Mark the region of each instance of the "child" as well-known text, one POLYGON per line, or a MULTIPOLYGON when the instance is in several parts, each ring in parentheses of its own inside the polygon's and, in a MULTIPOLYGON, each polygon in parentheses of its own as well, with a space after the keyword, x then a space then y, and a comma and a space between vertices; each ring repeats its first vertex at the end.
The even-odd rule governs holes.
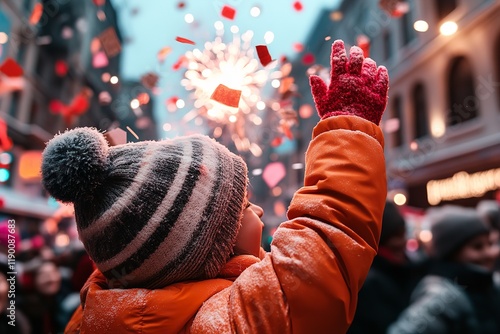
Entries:
POLYGON ((446 206, 431 215, 431 231, 433 236, 431 246, 431 255, 436 262, 431 266, 429 274, 418 284, 412 295, 412 304, 404 310, 399 318, 389 329, 388 333, 400 334, 409 333, 434 333, 445 334, 449 333, 494 334, 500 333, 500 283, 494 279, 493 273, 495 261, 499 254, 498 246, 492 244, 486 224, 476 210, 472 209, 452 206, 446 206))
POLYGON ((198 135, 156 142, 141 142, 109 147, 101 134, 92 128, 75 129, 57 136, 49 142, 43 154, 42 174, 44 187, 57 199, 73 203, 80 237, 97 268, 81 291, 81 305, 66 328, 69 333, 345 333, 354 315, 358 293, 376 253, 386 195, 386 183, 382 133, 378 125, 387 102, 388 78, 386 69, 363 57, 361 49, 353 46, 348 60, 342 40, 332 44, 331 81, 329 88, 318 76, 311 77, 312 93, 321 119, 315 128, 306 157, 305 184, 294 196, 288 211, 288 220, 276 230, 270 253, 260 252, 263 210, 246 200, 247 168, 242 159, 211 139, 198 135))

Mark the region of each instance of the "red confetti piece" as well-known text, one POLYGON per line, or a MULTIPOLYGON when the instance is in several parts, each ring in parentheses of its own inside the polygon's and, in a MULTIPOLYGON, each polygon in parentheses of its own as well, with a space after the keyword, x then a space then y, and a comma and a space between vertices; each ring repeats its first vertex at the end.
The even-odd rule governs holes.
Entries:
POLYGON ((233 8, 227 5, 224 5, 221 11, 221 16, 222 16, 230 20, 233 20, 236 14, 236 10, 233 8))
MULTIPOLYGON (((0 148, 5 151, 9 151, 12 147, 13 145, 12 140, 8 137, 7 130, 7 126, 6 122, 2 119, 0 119, 0 148)), ((3 206, 3 202, 0 206, 1 207, 3 206)))
POLYGON ((171 53, 172 49, 173 48, 166 46, 168 47, 164 47, 158 52, 157 57, 159 62, 162 63, 163 63, 167 56, 171 53))
POLYGON ((18 77, 22 76, 24 72, 22 68, 15 60, 11 58, 7 58, 0 67, 0 72, 4 74, 8 77, 18 77))
POLYGON ((104 6, 105 4, 105 0, 93 0, 93 3, 97 6, 104 6))
POLYGON ((231 107, 238 108, 241 95, 241 90, 232 89, 222 84, 219 84, 211 96, 211 99, 223 104, 231 107))
POLYGON ((180 69, 187 61, 187 58, 185 56, 181 55, 177 61, 172 65, 172 69, 176 71, 180 69))
POLYGON ((310 65, 314 63, 315 62, 315 58, 314 54, 310 53, 308 53, 303 56, 302 61, 304 65, 310 65))
POLYGON ((366 58, 369 57, 370 43, 370 42, 369 38, 365 35, 358 35, 356 41, 357 45, 362 49, 364 57, 366 58))
POLYGON ((42 16, 43 12, 43 4, 41 3, 36 3, 32 11, 29 19, 29 23, 32 25, 36 25, 40 20, 42 16))
POLYGON ((303 6, 301 2, 299 1, 295 1, 293 5, 294 9, 297 11, 301 11, 303 8, 303 6))
POLYGON ((68 71, 68 67, 67 63, 63 60, 57 60, 55 63, 54 69, 57 76, 62 77, 66 76, 66 75, 68 71))
POLYGON ((270 54, 266 45, 257 45, 256 48, 257 53, 260 61, 263 66, 267 66, 268 64, 272 62, 272 58, 270 54))
POLYGON ((185 7, 185 3, 183 2, 179 2, 177 5, 178 8, 181 9, 185 7))
POLYGON ((271 145, 272 147, 276 147, 281 145, 283 141, 283 138, 281 137, 276 137, 272 140, 271 145))
POLYGON ((141 77, 141 82, 145 88, 152 89, 155 87, 159 80, 159 79, 158 75, 152 72, 148 73, 147 73, 141 77))
POLYGON ((294 43, 293 45, 293 49, 297 52, 302 52, 304 49, 304 47, 302 43, 294 43))
POLYGON ((195 42, 189 39, 177 36, 175 39, 177 41, 181 43, 190 44, 195 45, 195 42))

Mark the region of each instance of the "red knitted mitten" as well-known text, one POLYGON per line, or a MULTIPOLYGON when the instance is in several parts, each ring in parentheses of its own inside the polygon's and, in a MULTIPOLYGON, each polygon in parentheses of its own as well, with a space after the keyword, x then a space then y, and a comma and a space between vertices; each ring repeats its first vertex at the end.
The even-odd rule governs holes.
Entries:
POLYGON ((328 88, 320 77, 313 75, 310 78, 310 82, 312 93, 319 116, 323 119, 337 115, 354 115, 370 121, 378 125, 386 106, 389 81, 388 73, 384 66, 377 67, 376 63, 370 58, 364 58, 362 50, 356 46, 351 47, 349 61, 347 57, 344 44, 342 40, 337 40, 332 44, 331 61, 331 80, 328 88))

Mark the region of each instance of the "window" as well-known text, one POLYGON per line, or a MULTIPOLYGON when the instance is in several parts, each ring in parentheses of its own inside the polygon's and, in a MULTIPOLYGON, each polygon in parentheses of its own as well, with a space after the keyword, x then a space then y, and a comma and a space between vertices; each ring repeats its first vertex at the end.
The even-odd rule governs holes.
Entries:
POLYGON ((420 138, 428 135, 429 131, 427 113, 428 115, 426 93, 423 84, 419 83, 413 88, 412 95, 413 111, 414 115, 415 137, 420 138))
POLYGON ((402 137, 402 131, 403 123, 402 114, 403 116, 402 107, 402 100, 400 96, 396 96, 393 101, 392 105, 391 106, 391 118, 399 121, 399 125, 397 127, 392 133, 392 137, 393 147, 397 147, 401 146, 403 142, 402 137))
POLYGON ((449 102, 448 125, 456 125, 468 121, 477 117, 479 110, 479 100, 475 95, 473 76, 472 68, 469 61, 464 57, 458 57, 452 60, 448 81, 448 96, 449 102))
POLYGON ((435 0, 436 7, 438 20, 439 21, 443 19, 454 10, 457 6, 456 0, 435 0))
POLYGON ((392 40, 391 35, 389 30, 385 30, 383 33, 384 53, 384 59, 387 60, 391 58, 392 54, 392 40))
POLYGON ((410 10, 402 16, 400 24, 402 25, 403 41, 403 46, 408 44, 414 39, 415 39, 416 35, 415 31, 413 27, 413 21, 411 16, 412 14, 412 10, 410 10))

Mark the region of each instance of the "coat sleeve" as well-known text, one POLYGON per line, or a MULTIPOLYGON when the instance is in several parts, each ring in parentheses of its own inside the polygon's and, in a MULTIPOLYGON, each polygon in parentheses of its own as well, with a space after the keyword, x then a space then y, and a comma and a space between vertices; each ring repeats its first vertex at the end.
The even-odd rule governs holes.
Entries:
POLYGON ((287 214, 289 220, 281 224, 275 233, 270 251, 263 260, 244 271, 232 286, 205 303, 193 325, 194 332, 283 333, 345 333, 354 316, 358 293, 376 253, 381 227, 381 220, 386 197, 386 183, 383 138, 380 128, 369 121, 353 116, 336 116, 320 121, 313 131, 313 137, 307 152, 304 186, 295 193, 287 214), (212 326, 203 328, 202 323, 212 326))

